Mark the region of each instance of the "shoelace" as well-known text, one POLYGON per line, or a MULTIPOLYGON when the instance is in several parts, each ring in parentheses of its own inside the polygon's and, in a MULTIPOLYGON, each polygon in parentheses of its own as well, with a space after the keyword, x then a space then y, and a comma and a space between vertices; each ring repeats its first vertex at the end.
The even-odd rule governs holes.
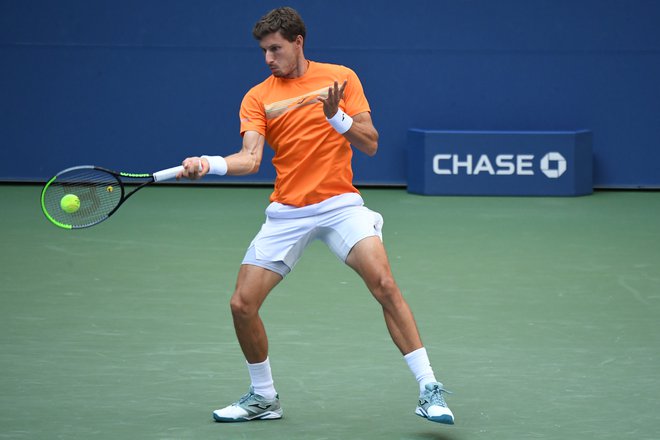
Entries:
POLYGON ((430 405, 436 405, 446 407, 446 403, 442 395, 442 393, 452 394, 452 392, 438 386, 435 386, 429 398, 430 405))
POLYGON ((238 401, 233 404, 234 406, 238 406, 250 399, 250 398, 253 394, 252 390, 250 390, 250 391, 241 397, 238 401))

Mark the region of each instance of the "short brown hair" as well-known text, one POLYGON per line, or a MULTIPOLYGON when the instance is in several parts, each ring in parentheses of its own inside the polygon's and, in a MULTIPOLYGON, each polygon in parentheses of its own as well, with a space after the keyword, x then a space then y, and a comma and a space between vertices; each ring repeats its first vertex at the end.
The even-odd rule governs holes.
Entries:
POLYGON ((285 39, 291 42, 295 41, 298 35, 302 36, 304 41, 306 34, 305 24, 297 11, 290 7, 282 7, 272 10, 261 18, 255 25, 252 32, 255 39, 260 40, 265 36, 279 31, 285 39))

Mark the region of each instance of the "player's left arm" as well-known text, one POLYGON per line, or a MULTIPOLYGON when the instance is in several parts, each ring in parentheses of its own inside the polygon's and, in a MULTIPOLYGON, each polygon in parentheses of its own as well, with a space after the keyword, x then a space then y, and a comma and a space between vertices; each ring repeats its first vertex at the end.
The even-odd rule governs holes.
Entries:
POLYGON ((348 131, 343 134, 352 146, 372 157, 376 154, 378 147, 378 133, 373 124, 371 116, 369 112, 363 112, 353 116, 353 123, 348 131))
MULTIPOLYGON (((359 150, 370 156, 375 155, 378 148, 378 133, 373 124, 369 111, 365 111, 352 116, 352 123, 349 129, 342 133, 350 143, 352 145, 359 150)), ((335 81, 333 86, 328 88, 328 98, 320 96, 317 98, 322 102, 324 113, 327 119, 331 119, 340 112, 339 104, 344 95, 344 91, 348 82, 345 80, 341 86, 335 81)))

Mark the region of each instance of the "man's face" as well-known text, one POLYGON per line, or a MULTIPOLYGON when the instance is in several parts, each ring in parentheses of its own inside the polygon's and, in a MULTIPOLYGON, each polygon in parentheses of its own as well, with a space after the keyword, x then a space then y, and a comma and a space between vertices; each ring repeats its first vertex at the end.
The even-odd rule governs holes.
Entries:
POLYGON ((293 42, 287 40, 278 32, 267 35, 260 40, 259 44, 264 52, 266 63, 275 77, 281 77, 286 78, 295 77, 297 73, 298 61, 302 53, 302 37, 298 36, 293 42))

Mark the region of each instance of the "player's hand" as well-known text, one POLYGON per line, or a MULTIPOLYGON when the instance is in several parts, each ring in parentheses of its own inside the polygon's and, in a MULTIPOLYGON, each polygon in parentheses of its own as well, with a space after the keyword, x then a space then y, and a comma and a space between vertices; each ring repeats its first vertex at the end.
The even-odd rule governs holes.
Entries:
POLYGON ((209 169, 209 164, 207 159, 198 157, 187 157, 182 163, 184 170, 176 176, 177 180, 181 178, 187 178, 193 180, 199 179, 208 173, 209 169))
POLYGON ((344 90, 348 81, 344 81, 341 88, 336 80, 333 86, 328 88, 328 94, 327 98, 320 96, 318 98, 323 104, 323 109, 325 116, 329 119, 333 117, 337 112, 339 108, 339 101, 343 98, 344 94, 344 90))

